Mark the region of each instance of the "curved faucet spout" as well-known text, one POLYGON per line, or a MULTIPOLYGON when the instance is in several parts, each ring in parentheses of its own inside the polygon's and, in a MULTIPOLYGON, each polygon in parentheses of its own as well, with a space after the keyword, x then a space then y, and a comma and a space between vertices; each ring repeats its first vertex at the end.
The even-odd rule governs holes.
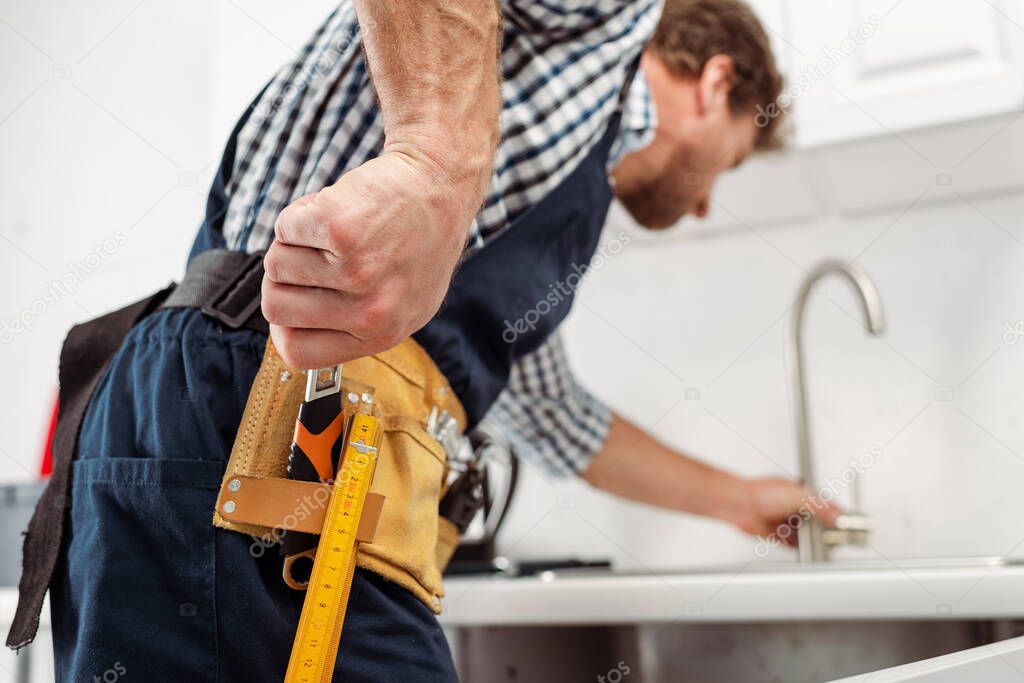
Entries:
MULTIPOLYGON (((795 407, 794 414, 801 482, 813 491, 819 485, 814 466, 807 400, 803 339, 803 321, 807 302, 816 282, 827 275, 839 275, 845 277, 852 285, 861 303, 867 331, 874 335, 882 334, 885 326, 882 308, 877 288, 866 272, 857 265, 829 259, 811 270, 799 288, 791 319, 787 348, 795 407)), ((828 550, 823 538, 821 525, 812 518, 802 524, 798 532, 800 562, 828 560, 828 550)))

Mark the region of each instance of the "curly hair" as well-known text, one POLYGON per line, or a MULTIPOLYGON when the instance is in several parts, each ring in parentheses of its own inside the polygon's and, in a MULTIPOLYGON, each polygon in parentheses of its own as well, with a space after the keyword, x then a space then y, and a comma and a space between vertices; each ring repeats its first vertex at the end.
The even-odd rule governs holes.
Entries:
MULTIPOLYGON (((681 76, 699 77, 709 59, 716 55, 728 55, 734 63, 735 76, 729 94, 730 109, 737 114, 751 113, 759 106, 766 108, 779 97, 784 80, 779 72, 764 28, 749 6, 740 0, 666 0, 663 14, 649 45, 659 59, 674 73, 681 76)), ((763 126, 759 123, 755 147, 760 150, 779 148, 782 144, 779 122, 782 116, 768 118, 763 126)))

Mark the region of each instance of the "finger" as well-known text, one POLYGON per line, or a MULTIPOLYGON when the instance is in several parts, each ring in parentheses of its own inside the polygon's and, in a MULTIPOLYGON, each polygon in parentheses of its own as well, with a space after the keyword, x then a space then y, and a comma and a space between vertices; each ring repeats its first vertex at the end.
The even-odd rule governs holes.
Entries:
POLYGON ((812 507, 815 518, 822 524, 827 527, 833 527, 837 524, 839 516, 844 514, 844 510, 832 502, 821 501, 819 497, 819 504, 812 507))
POLYGON ((288 245, 309 247, 331 251, 332 244, 328 218, 329 216, 318 193, 302 197, 285 207, 279 215, 275 223, 275 239, 288 245))
POLYGON ((331 252, 315 248, 294 246, 275 240, 264 257, 264 269, 268 278, 275 283, 332 289, 339 289, 341 265, 340 260, 331 252))
POLYGON ((817 494, 807 487, 802 487, 802 501, 799 508, 810 513, 818 522, 827 527, 833 526, 837 523, 837 518, 844 513, 843 509, 830 500, 826 500, 819 494, 817 494))
POLYGON ((367 323, 367 312, 368 304, 366 298, 329 289, 275 283, 265 276, 261 290, 261 307, 265 318, 272 324, 284 327, 341 331, 363 340, 371 334, 372 330, 367 323))
POLYGON ((283 327, 271 324, 270 330, 275 346, 283 360, 292 368, 306 370, 327 367, 370 355, 366 343, 345 332, 326 330, 311 330, 283 327))
POLYGON ((781 520, 774 524, 766 523, 759 535, 770 538, 776 538, 781 545, 789 546, 795 546, 798 532, 798 527, 792 525, 786 520, 781 520))

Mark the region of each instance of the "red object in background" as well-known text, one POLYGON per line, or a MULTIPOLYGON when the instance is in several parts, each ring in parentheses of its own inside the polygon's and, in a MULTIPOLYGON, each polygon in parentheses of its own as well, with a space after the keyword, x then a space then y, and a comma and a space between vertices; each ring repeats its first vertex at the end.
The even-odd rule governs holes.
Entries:
POLYGON ((45 442, 40 469, 40 474, 42 478, 46 478, 50 476, 52 472, 52 445, 59 407, 59 400, 55 400, 51 418, 45 442))

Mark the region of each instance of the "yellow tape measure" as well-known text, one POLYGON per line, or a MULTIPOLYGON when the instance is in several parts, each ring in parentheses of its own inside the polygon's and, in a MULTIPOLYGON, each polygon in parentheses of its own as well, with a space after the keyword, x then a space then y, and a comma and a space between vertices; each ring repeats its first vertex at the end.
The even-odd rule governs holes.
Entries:
POLYGON ((335 481, 313 565, 285 679, 286 683, 328 683, 332 677, 356 563, 357 534, 365 500, 370 487, 377 458, 377 441, 378 419, 372 415, 356 414, 352 419, 340 471, 335 481))

